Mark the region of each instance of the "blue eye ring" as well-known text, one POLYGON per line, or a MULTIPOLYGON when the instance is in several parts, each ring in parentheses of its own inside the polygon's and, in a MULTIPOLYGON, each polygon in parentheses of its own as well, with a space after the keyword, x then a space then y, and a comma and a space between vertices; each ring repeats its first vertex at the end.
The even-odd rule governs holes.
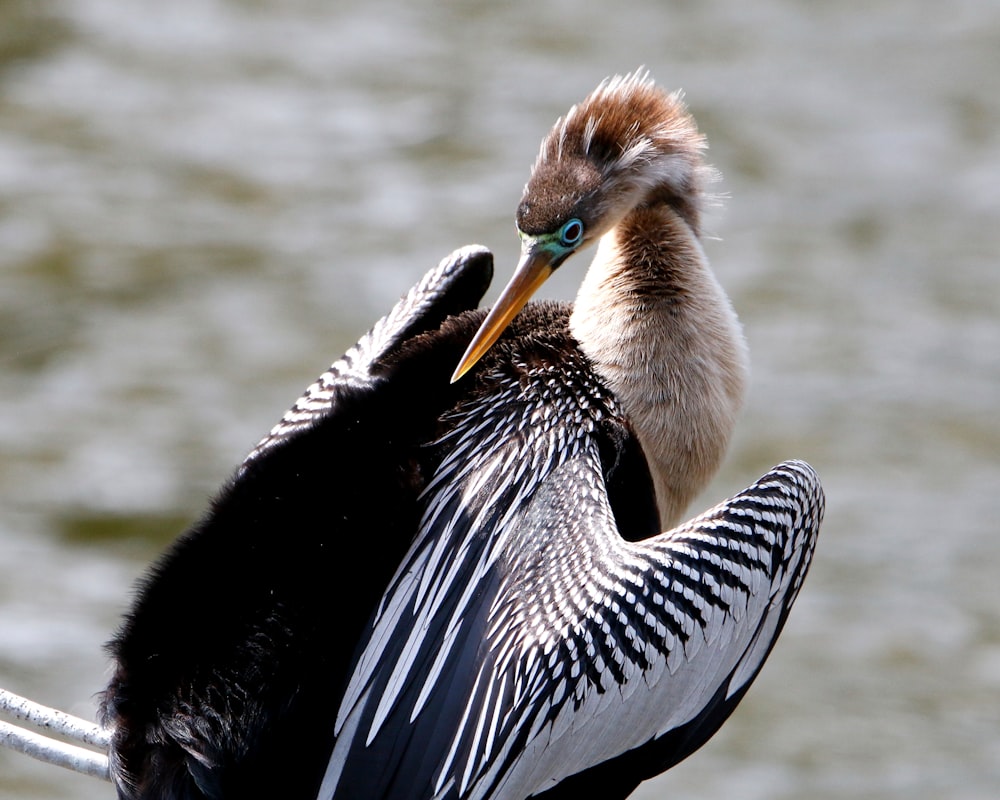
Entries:
POLYGON ((584 234, 584 226, 581 220, 576 218, 572 218, 563 225, 559 233, 561 245, 565 247, 572 247, 580 243, 584 234))

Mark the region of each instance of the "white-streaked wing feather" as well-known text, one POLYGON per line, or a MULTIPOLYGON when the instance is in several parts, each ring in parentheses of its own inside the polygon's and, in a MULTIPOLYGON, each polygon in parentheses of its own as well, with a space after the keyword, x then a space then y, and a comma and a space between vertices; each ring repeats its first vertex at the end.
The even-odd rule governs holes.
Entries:
MULTIPOLYGON (((532 719, 524 721, 531 733, 523 740, 516 730, 504 731, 505 740, 518 743, 516 752, 493 754, 493 765, 468 786, 468 798, 501 796, 522 797, 550 788, 562 779, 643 744, 693 720, 722 687, 729 698, 757 673, 800 587, 812 556, 822 512, 822 495, 814 471, 799 461, 780 465, 747 490, 672 531, 635 544, 620 540, 606 504, 583 508, 579 499, 593 497, 592 488, 601 477, 586 460, 578 459, 563 465, 556 491, 541 490, 537 502, 550 505, 546 512, 584 537, 588 545, 572 544, 574 552, 590 547, 595 555, 581 575, 562 566, 575 555, 550 544, 541 555, 547 564, 530 570, 550 585, 550 604, 506 603, 504 620, 492 620, 492 630, 507 634, 490 640, 495 660, 482 666, 498 682, 505 670, 519 670, 522 685, 537 687, 532 719), (510 633, 527 630, 549 631, 556 628, 571 653, 558 671, 553 659, 530 659, 529 652, 546 650, 547 643, 510 633), (568 603, 573 583, 583 583, 583 598, 568 603), (582 652, 590 663, 573 670, 582 652)), ((512 580, 528 566, 520 564, 509 569, 512 580)), ((520 584, 518 595, 538 591, 520 584)))
POLYGON ((472 263, 490 257, 487 249, 477 245, 469 245, 456 250, 431 270, 395 304, 393 308, 307 388, 280 420, 246 457, 243 463, 244 467, 266 450, 311 425, 316 418, 330 410, 337 387, 347 385, 365 387, 372 383, 372 366, 425 325, 424 319, 435 313, 472 263))

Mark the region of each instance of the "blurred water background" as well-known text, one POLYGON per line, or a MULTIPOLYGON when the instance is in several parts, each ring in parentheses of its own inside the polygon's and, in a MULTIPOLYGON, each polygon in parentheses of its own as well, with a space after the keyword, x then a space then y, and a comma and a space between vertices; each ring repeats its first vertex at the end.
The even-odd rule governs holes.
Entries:
MULTIPOLYGON (((663 85, 682 88, 711 144, 710 159, 723 172, 724 209, 711 218, 708 252, 745 325, 755 365, 752 392, 727 464, 700 506, 736 491, 783 457, 806 457, 825 478, 829 507, 816 561, 786 630, 756 685, 723 731, 693 758, 635 793, 637 798, 988 800, 1000 796, 1000 204, 1000 3, 884 0, 820 4, 771 0, 750 4, 632 0, 617 3, 210 0, 3 0, 0 4, 0 685, 90 718, 108 672, 103 648, 147 563, 202 510, 218 485, 305 386, 430 266, 459 244, 481 242, 495 250, 501 284, 517 259, 512 214, 542 133, 605 75, 647 65, 663 85)), ((110 786, 0 751, 2 798, 110 798, 110 786)), ((571 298, 586 264, 583 258, 564 267, 545 295, 571 298)))

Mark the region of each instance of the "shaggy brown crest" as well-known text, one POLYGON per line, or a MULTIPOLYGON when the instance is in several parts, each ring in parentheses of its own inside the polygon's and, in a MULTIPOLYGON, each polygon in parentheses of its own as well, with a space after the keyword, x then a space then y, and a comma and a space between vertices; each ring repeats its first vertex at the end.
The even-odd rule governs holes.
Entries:
POLYGON ((701 155, 706 145, 679 92, 667 93, 656 85, 644 70, 604 80, 588 97, 559 119, 543 141, 516 215, 518 227, 525 234, 536 235, 554 232, 568 219, 576 216, 585 224, 589 240, 600 236, 620 220, 625 212, 652 195, 672 205, 697 236, 699 229, 704 185, 712 179, 713 171, 702 163, 701 155))

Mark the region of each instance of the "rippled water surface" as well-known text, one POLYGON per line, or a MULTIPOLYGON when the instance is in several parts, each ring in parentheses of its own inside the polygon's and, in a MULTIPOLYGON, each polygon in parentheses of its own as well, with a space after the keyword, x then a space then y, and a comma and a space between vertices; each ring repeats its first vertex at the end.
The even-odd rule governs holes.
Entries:
MULTIPOLYGON (((310 381, 431 265, 457 245, 477 240, 492 247, 505 277, 517 256, 511 216, 539 140, 553 120, 604 76, 646 64, 662 84, 684 88, 724 178, 725 208, 713 217, 708 251, 746 326, 754 361, 753 390, 727 463, 702 505, 737 490, 783 457, 808 458, 826 481, 829 507, 817 559, 788 626, 758 682, 723 731, 695 757, 636 792, 639 798, 884 798, 986 800, 1000 795, 1000 544, 996 508, 1000 480, 1000 5, 980 2, 718 3, 453 3, 176 0, 172 3, 16 0, 0 5, 0 685, 90 717, 108 668, 102 649, 146 564, 202 509, 217 485, 310 381)), ((0 797, 109 798, 109 786, 0 752, 0 797)), ((581 276, 583 262, 568 264, 546 294, 569 298, 581 276)))

